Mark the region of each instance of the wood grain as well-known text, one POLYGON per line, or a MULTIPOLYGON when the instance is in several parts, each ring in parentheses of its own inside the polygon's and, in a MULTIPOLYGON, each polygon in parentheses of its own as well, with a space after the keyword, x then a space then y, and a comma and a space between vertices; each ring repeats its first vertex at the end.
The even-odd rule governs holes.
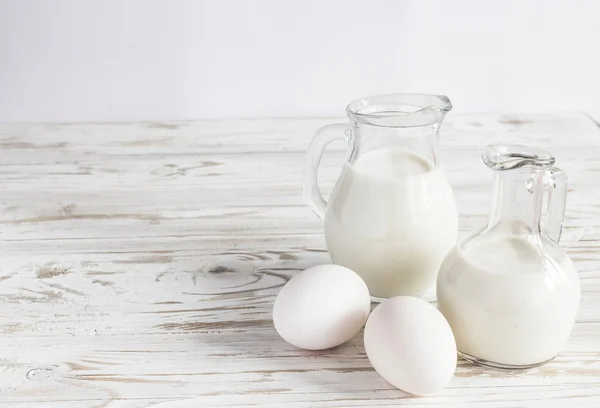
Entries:
MULTIPOLYGON (((0 254, 0 405, 19 407, 154 407, 161 408, 247 406, 279 407, 362 407, 385 406, 504 407, 600 407, 600 128, 585 114, 505 116, 471 115, 449 117, 443 129, 443 159, 458 202, 461 234, 484 223, 490 200, 490 175, 479 159, 483 146, 496 142, 525 143, 551 151, 571 179, 563 244, 580 270, 583 295, 577 322, 569 347, 555 360, 543 367, 516 374, 483 369, 462 361, 449 387, 436 396, 418 399, 393 388, 374 372, 366 359, 360 335, 341 347, 321 353, 297 350, 277 337, 271 323, 271 306, 278 289, 296 272, 328 260, 320 222, 303 203, 300 192, 300 169, 306 146, 316 129, 335 120, 313 119, 279 119, 169 123, 79 124, 0 124, 0 254)), ((324 191, 331 190, 344 156, 342 144, 331 148, 320 172, 324 191)))

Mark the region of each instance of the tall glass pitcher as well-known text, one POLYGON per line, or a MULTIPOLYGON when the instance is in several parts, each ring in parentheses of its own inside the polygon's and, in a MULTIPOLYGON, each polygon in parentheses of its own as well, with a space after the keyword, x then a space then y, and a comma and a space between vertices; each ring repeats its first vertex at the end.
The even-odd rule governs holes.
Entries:
POLYGON ((449 252, 440 269, 437 285, 438 306, 452 327, 459 352, 464 358, 485 365, 507 369, 526 368, 541 364, 555 357, 567 342, 575 320, 580 300, 580 283, 574 264, 558 243, 561 234, 567 190, 567 180, 564 172, 554 167, 554 157, 544 151, 516 145, 493 145, 487 147, 483 155, 484 162, 493 172, 493 197, 491 213, 487 225, 458 244, 449 252))
POLYGON ((381 299, 399 295, 422 295, 435 281, 440 263, 457 238, 457 214, 453 194, 441 165, 439 154, 439 129, 445 116, 452 106, 448 98, 444 96, 409 94, 371 96, 353 102, 346 108, 350 123, 328 125, 318 131, 308 148, 303 177, 303 191, 307 203, 320 218, 324 219, 326 243, 333 262, 352 269, 364 279, 373 297, 381 299), (326 145, 335 140, 344 140, 349 146, 348 159, 327 203, 317 185, 317 173, 319 164, 326 145))

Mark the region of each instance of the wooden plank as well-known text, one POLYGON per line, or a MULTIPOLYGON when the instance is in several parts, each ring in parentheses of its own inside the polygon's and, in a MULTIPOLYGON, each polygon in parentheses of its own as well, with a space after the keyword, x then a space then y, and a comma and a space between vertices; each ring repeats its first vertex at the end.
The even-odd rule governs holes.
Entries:
MULTIPOLYGON (((499 142, 522 143, 547 148, 570 177, 570 188, 563 244, 580 270, 583 296, 577 323, 567 350, 546 366, 521 373, 505 373, 479 368, 462 361, 450 386, 435 397, 413 398, 390 386, 373 371, 365 356, 360 335, 337 349, 317 353, 297 350, 279 339, 271 326, 271 304, 280 286, 301 269, 328 261, 320 222, 301 201, 300 174, 306 146, 315 130, 333 120, 297 119, 66 125, 0 124, 0 178, 3 187, 0 196, 0 400, 2 406, 111 407, 154 407, 167 408, 259 405, 263 407, 354 407, 442 405, 448 407, 592 406, 600 403, 600 222, 600 129, 584 114, 518 116, 480 115, 451 116, 443 128, 444 162, 458 201, 461 234, 484 223, 489 206, 490 174, 479 160, 484 145, 499 142)), ((331 190, 345 153, 339 144, 326 156, 321 173, 324 191, 331 190)))

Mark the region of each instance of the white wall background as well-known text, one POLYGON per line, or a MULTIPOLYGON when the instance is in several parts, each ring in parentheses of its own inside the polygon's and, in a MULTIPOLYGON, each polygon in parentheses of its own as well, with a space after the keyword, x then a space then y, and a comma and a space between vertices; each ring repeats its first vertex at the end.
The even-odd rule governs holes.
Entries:
POLYGON ((215 0, 209 1, 159 0, 0 0, 0 121, 105 121, 206 118, 217 117, 341 115, 347 102, 360 96, 401 91, 448 94, 459 112, 538 112, 576 110, 600 110, 600 0, 517 0, 397 0, 357 1, 279 0, 215 0))

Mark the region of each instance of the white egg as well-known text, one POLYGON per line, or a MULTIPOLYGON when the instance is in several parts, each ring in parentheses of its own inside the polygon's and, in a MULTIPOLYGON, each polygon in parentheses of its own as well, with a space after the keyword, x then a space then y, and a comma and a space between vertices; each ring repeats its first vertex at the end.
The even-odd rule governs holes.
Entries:
POLYGON ((386 300, 375 308, 368 319, 364 332, 364 345, 369 360, 377 372, 387 381, 399 389, 415 395, 428 395, 439 391, 451 380, 457 365, 457 352, 455 340, 451 329, 445 318, 434 306, 423 300, 415 297, 400 296, 386 300))
POLYGON ((337 346, 349 340, 359 332, 367 319, 370 309, 370 295, 366 284, 356 273, 349 269, 338 265, 320 265, 305 270, 292 278, 280 291, 274 303, 273 310, 273 320, 275 328, 279 334, 284 340, 297 347, 312 350, 320 350, 337 346))

